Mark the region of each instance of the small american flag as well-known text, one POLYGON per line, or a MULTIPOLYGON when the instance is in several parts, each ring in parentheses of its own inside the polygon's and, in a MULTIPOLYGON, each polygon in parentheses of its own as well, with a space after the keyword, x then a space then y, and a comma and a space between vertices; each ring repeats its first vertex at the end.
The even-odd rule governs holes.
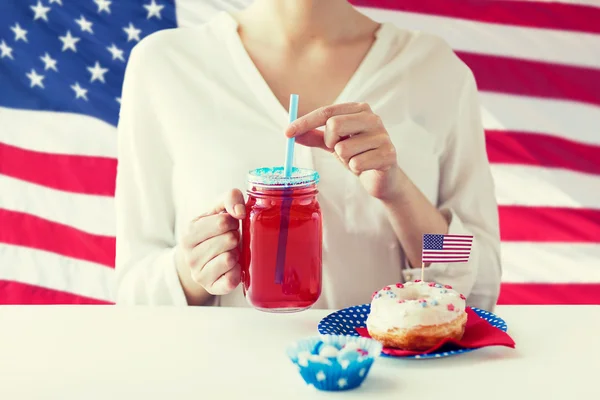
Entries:
POLYGON ((423 234, 423 240, 422 263, 427 263, 468 262, 473 240, 473 236, 469 235, 452 235, 430 234, 423 234))

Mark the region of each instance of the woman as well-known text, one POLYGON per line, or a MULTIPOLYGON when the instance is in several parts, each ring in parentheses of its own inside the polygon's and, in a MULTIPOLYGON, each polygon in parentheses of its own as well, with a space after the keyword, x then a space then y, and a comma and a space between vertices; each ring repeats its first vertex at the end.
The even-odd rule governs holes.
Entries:
POLYGON ((323 215, 323 292, 315 308, 338 308, 368 302, 372 292, 387 284, 419 278, 423 233, 473 234, 474 242, 469 263, 430 264, 425 270, 425 279, 450 284, 468 296, 468 304, 492 311, 498 296, 501 272, 499 252, 499 229, 493 183, 487 158, 473 75, 442 40, 427 34, 408 31, 372 21, 343 0, 258 0, 237 15, 222 13, 203 26, 158 32, 142 40, 131 54, 124 83, 119 131, 119 162, 116 192, 118 303, 192 305, 246 306, 241 289, 238 259, 239 221, 245 216, 243 190, 248 169, 282 164, 286 137, 296 137, 296 166, 316 169, 321 175, 319 199, 323 215), (299 119, 289 126, 286 112, 290 92, 300 95, 299 119))

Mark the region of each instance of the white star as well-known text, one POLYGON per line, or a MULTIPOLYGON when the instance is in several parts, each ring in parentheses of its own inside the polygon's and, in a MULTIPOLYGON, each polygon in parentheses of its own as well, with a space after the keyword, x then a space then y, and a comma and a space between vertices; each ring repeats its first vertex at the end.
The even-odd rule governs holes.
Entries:
POLYGON ((110 14, 111 12, 110 8, 112 1, 108 0, 94 0, 94 1, 98 7, 98 11, 96 12, 100 13, 103 11, 104 11, 110 14))
POLYGON ((121 97, 117 97, 116 100, 120 105, 121 103, 121 97))
POLYGON ((87 67, 87 70, 92 74, 90 82, 95 82, 93 81, 99 80, 103 83, 105 83, 105 80, 104 75, 109 71, 108 68, 102 68, 98 61, 97 60, 94 66, 95 67, 87 67))
POLYGON ((63 4, 62 5, 62 0, 49 0, 49 4, 57 3, 58 4, 62 6, 63 4))
POLYGON ((62 52, 66 51, 67 49, 71 49, 72 51, 77 52, 76 43, 80 41, 80 38, 74 37, 71 34, 68 30, 65 36, 59 36, 59 38, 63 43, 62 52))
POLYGON ((14 27, 11 27, 11 29, 14 33, 15 35, 15 41, 22 40, 26 42, 28 41, 27 38, 27 31, 21 28, 19 24, 17 22, 14 27))
POLYGON ((140 41, 140 37, 139 36, 142 30, 135 28, 135 26, 130 22, 129 26, 122 29, 126 32, 128 36, 128 42, 133 40, 140 41))
POLYGON ((359 372, 359 376, 362 377, 365 375, 366 371, 365 367, 364 369, 363 367, 359 372))
POLYGON ((51 9, 50 7, 46 7, 42 4, 40 0, 38 0, 37 4, 34 6, 30 6, 30 8, 34 11, 35 15, 34 16, 34 20, 41 19, 42 19, 48 23, 48 19, 47 14, 51 9))
POLYGON ((14 59, 12 53, 13 49, 6 44, 4 40, 3 39, 0 43, 0 58, 4 58, 7 57, 11 59, 14 59))
POLYGON ((114 60, 118 59, 124 62, 125 60, 123 56, 124 52, 120 49, 113 43, 110 47, 107 47, 107 49, 112 55, 112 59, 114 60))
POLYGON ((44 88, 43 82, 42 82, 45 77, 42 75, 38 75, 34 69, 32 69, 30 73, 26 74, 26 75, 30 80, 30 87, 32 88, 35 86, 40 86, 38 87, 44 88))
POLYGON ((320 371, 316 374, 316 378, 318 381, 322 381, 326 379, 326 376, 324 372, 322 371, 320 371))
POLYGON ((88 90, 81 87, 77 81, 74 86, 73 84, 71 87, 71 89, 75 91, 76 97, 76 99, 82 98, 86 101, 88 101, 87 94, 88 90))
POLYGON ((344 378, 340 378, 337 382, 338 387, 341 388, 345 388, 343 387, 347 386, 347 380, 344 378))
POLYGON ((81 31, 86 31, 93 34, 93 32, 92 27, 93 23, 85 19, 85 18, 82 14, 80 18, 74 21, 80 26, 81 31))
POLYGON ((40 59, 44 62, 45 66, 45 70, 51 69, 57 72, 58 72, 58 70, 56 66, 57 62, 57 60, 51 58, 51 56, 46 52, 40 59))
POLYGON ((164 7, 164 5, 158 5, 155 0, 151 0, 150 4, 143 5, 143 6, 147 11, 148 12, 147 19, 149 19, 153 17, 158 17, 156 18, 161 19, 161 12, 164 7))

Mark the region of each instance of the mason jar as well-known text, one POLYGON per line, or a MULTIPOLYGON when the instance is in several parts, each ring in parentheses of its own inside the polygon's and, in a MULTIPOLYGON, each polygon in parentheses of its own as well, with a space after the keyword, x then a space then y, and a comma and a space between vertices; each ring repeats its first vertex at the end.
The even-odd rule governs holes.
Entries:
POLYGON ((294 312, 308 309, 317 301, 321 293, 322 283, 322 218, 317 196, 318 173, 314 170, 294 168, 290 177, 284 177, 283 167, 269 167, 252 170, 248 173, 247 184, 246 216, 242 223, 242 237, 241 270, 243 293, 250 305, 259 310, 271 312, 294 312))

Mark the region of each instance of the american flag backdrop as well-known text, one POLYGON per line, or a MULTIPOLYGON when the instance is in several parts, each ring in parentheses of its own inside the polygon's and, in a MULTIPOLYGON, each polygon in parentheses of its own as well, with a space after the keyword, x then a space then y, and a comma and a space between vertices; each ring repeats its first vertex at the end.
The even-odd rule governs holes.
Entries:
MULTIPOLYGON (((235 9, 250 3, 244 0, 0 0, 0 304, 45 303, 111 304, 115 249, 114 195, 116 167, 116 131, 121 83, 128 55, 138 41, 156 30, 202 23, 223 9, 235 9)), ((503 277, 500 304, 600 304, 600 0, 353 0, 353 4, 375 20, 395 23, 402 27, 428 31, 442 36, 473 71, 478 83, 489 156, 495 181, 501 222, 503 277)))

